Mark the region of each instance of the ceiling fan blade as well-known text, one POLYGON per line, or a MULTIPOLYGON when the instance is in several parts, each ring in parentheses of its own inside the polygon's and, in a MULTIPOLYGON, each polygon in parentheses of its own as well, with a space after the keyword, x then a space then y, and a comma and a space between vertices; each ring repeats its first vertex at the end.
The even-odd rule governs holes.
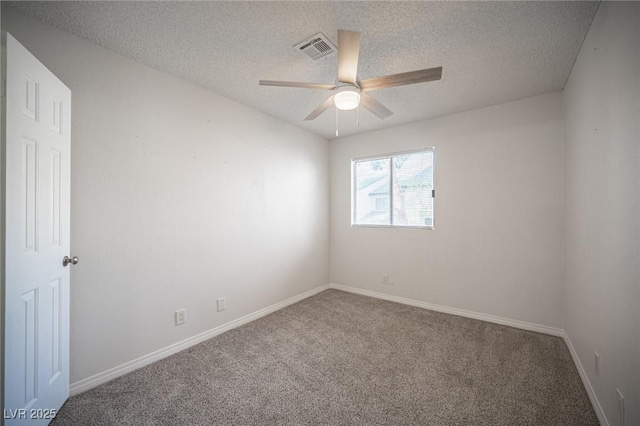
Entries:
POLYGON ((359 84, 362 91, 369 91, 397 86, 406 85, 437 80, 441 80, 442 71, 442 67, 433 68, 420 70, 396 74, 362 80, 361 80, 359 84))
POLYGON ((382 119, 387 118, 394 113, 388 109, 383 105, 368 94, 364 92, 361 92, 360 97, 360 106, 364 107, 382 119))
POLYGON ((315 119, 317 117, 326 110, 331 107, 334 103, 333 99, 333 95, 332 95, 328 98, 313 111, 303 120, 308 121, 315 119))
POLYGON ((264 80, 260 80, 258 85, 269 86, 291 87, 298 88, 307 88, 316 89, 333 90, 336 86, 331 84, 311 83, 300 82, 278 81, 264 80))
POLYGON ((338 30, 338 81, 346 83, 356 84, 358 62, 360 46, 360 33, 344 30, 338 30))

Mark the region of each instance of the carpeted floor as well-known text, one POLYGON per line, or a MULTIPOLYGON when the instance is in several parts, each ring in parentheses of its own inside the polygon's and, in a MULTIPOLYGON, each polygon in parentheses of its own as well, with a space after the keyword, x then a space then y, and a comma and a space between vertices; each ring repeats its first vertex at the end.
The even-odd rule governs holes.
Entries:
POLYGON ((598 421, 564 342, 560 338, 426 310, 335 290, 328 290, 160 361, 69 399, 52 425, 311 425, 403 425, 597 425, 598 421))

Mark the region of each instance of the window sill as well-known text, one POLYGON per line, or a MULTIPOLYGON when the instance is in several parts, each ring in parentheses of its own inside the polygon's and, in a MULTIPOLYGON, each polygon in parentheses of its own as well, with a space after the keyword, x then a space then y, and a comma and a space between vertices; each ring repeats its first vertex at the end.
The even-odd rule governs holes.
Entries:
POLYGON ((351 227, 358 228, 380 228, 403 229, 426 230, 434 230, 434 226, 419 226, 415 225, 411 226, 393 225, 385 225, 363 224, 351 224, 351 227))

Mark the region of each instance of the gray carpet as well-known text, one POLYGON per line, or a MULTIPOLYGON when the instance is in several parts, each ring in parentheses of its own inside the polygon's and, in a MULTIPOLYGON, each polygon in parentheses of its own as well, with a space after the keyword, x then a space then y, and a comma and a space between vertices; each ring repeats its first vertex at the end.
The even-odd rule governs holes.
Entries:
POLYGON ((560 338, 431 311, 335 290, 329 290, 69 399, 52 425, 301 425, 316 424, 403 425, 598 425, 597 419, 566 346, 560 338))

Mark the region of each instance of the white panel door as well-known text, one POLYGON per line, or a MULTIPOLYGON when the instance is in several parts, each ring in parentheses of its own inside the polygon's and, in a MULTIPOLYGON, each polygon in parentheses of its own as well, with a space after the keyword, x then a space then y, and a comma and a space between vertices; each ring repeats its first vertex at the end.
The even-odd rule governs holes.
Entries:
POLYGON ((4 165, 6 171, 5 238, 5 355, 4 419, 6 425, 48 424, 55 410, 60 408, 69 394, 69 330, 70 266, 63 266, 63 258, 70 253, 70 130, 71 91, 9 34, 4 32, 2 36, 5 62, 6 94, 6 120, 5 135, 6 153, 4 165))

